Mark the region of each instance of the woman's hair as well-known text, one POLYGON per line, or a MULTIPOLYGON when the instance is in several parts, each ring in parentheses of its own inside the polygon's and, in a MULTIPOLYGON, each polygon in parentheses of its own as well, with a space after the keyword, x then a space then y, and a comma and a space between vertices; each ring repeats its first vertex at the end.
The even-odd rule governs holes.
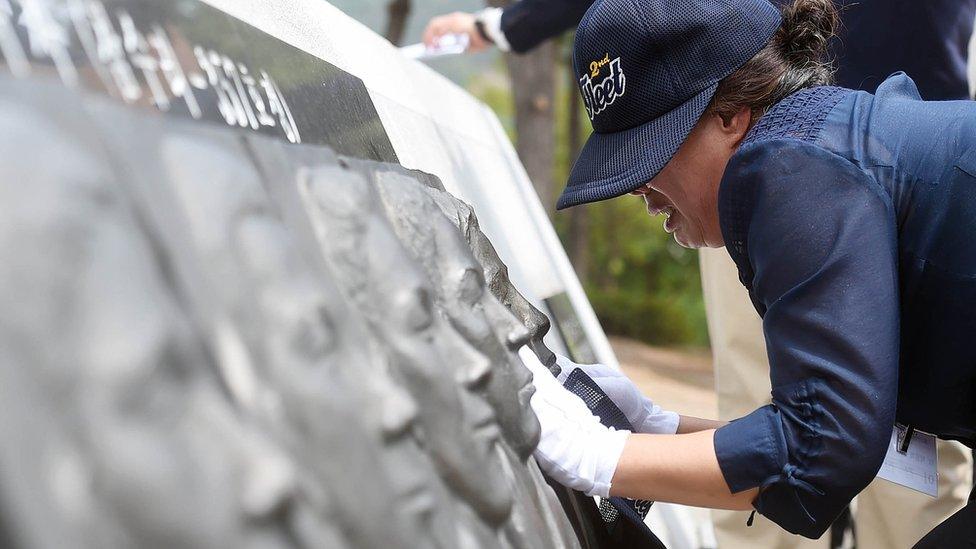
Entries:
POLYGON ((795 0, 782 8, 782 21, 780 27, 763 49, 732 74, 721 80, 706 112, 719 115, 727 122, 742 108, 750 108, 753 121, 760 117, 773 105, 787 96, 803 88, 831 83, 833 74, 832 62, 827 59, 828 42, 833 37, 840 19, 832 0, 795 0))

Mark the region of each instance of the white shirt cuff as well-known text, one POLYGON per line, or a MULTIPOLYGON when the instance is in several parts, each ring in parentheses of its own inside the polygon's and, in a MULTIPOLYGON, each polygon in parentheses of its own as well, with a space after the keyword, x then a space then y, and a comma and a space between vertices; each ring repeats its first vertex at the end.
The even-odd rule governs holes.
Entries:
POLYGON ((499 7, 488 7, 478 13, 478 19, 482 21, 484 25, 485 32, 499 49, 506 52, 510 51, 511 48, 501 28, 501 20, 504 10, 499 7))

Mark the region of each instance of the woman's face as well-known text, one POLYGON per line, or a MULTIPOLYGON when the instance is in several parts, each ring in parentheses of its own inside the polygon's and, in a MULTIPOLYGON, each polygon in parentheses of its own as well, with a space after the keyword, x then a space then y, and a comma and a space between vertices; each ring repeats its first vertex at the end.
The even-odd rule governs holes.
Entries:
POLYGON ((383 329, 377 331, 391 351, 397 368, 418 405, 418 419, 433 459, 442 477, 490 523, 499 524, 508 516, 512 503, 501 465, 494 451, 500 435, 497 419, 482 394, 492 374, 490 361, 472 346, 433 309, 433 288, 413 262, 383 218, 373 213, 371 218, 365 247, 370 256, 368 276, 379 306, 385 312, 383 329))
MULTIPOLYGON (((544 338, 551 328, 550 319, 529 302, 516 288, 509 277, 508 267, 502 262, 490 241, 476 224, 472 224, 468 235, 470 239, 469 243, 475 256, 483 267, 488 287, 492 295, 519 320, 528 331, 529 339, 528 344, 547 368, 552 368, 556 362, 555 354, 545 345, 544 338)), ((517 337, 509 336, 509 344, 517 341, 517 337)))
POLYGON ((139 237, 135 224, 123 222, 121 216, 107 210, 100 219, 86 224, 85 266, 74 271, 77 282, 76 310, 71 316, 79 340, 72 353, 84 380, 76 386, 86 440, 93 456, 92 485, 100 500, 123 521, 136 546, 192 546, 226 542, 241 548, 286 547, 293 534, 289 523, 298 503, 294 469, 290 460, 270 439, 236 415, 208 373, 212 371, 160 274, 149 244, 139 237))
POLYGON ((437 215, 432 216, 432 224, 435 228, 440 222, 447 227, 440 227, 436 261, 441 272, 441 300, 451 324, 466 340, 491 361, 492 371, 485 388, 485 396, 495 411, 505 439, 520 456, 527 458, 538 444, 541 430, 538 420, 529 403, 535 389, 530 371, 522 365, 515 352, 529 341, 529 331, 490 293, 485 291, 486 284, 482 270, 461 236, 447 218, 437 215))
POLYGON ((369 372, 364 383, 361 369, 367 360, 354 343, 351 323, 337 321, 347 315, 337 289, 302 256, 296 240, 281 222, 268 214, 251 212, 240 219, 236 227, 236 246, 241 258, 241 274, 251 282, 251 294, 260 308, 254 339, 261 341, 263 384, 278 394, 281 412, 294 444, 305 456, 329 455, 329 459, 305 463, 316 482, 322 482, 331 494, 344 502, 334 513, 358 543, 372 546, 392 544, 396 539, 409 539, 412 547, 432 547, 433 543, 425 542, 430 530, 426 520, 435 502, 424 462, 402 460, 388 478, 383 474, 383 456, 409 435, 415 421, 416 407, 406 394, 384 391, 383 398, 370 402, 364 385, 373 388, 377 373, 369 372), (369 517, 376 511, 391 513, 395 507, 406 523, 390 521, 389 528, 379 528, 369 517))
POLYGON ((668 233, 673 234, 676 242, 686 248, 723 247, 724 243, 719 224, 718 203, 719 185, 730 157, 734 153, 749 127, 749 110, 743 110, 727 122, 717 115, 705 113, 685 141, 661 172, 645 185, 631 193, 643 197, 649 215, 665 214, 664 228, 668 233))

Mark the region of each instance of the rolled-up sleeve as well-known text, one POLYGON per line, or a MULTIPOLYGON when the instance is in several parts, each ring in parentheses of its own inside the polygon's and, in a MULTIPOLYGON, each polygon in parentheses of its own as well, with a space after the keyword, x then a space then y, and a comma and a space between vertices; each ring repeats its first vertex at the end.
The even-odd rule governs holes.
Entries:
POLYGON ((847 160, 812 145, 793 140, 774 140, 746 145, 732 158, 722 183, 720 200, 723 234, 762 319, 771 373, 772 403, 717 430, 714 440, 719 464, 732 493, 759 487, 755 509, 788 531, 813 538, 821 536, 852 498, 874 478, 883 460, 894 419, 897 389, 899 335, 896 224, 891 202, 876 182, 847 160))

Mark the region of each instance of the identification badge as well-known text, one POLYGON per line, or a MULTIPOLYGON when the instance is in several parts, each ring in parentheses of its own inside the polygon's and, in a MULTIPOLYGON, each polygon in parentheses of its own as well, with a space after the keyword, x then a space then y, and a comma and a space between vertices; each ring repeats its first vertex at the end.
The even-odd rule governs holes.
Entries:
POLYGON ((886 456, 877 476, 889 481, 915 490, 933 497, 937 497, 938 485, 936 436, 918 431, 897 424, 893 429, 886 456))

